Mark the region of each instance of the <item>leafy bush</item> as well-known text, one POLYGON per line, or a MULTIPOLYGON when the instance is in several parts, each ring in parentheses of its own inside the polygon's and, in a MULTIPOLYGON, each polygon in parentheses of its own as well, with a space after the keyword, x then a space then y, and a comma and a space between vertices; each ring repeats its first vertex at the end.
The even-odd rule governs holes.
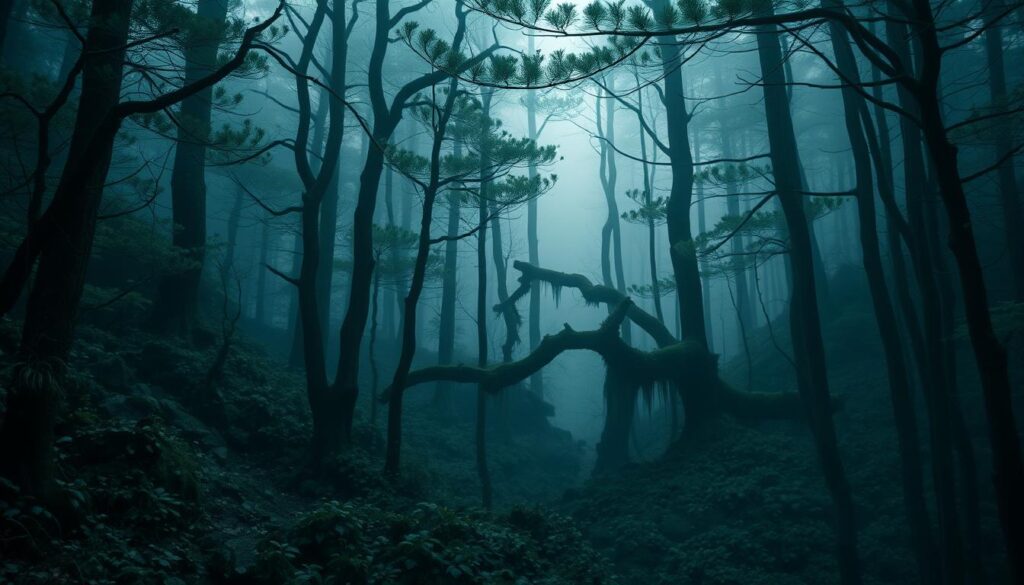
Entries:
POLYGON ((496 517, 482 513, 458 512, 438 505, 421 503, 404 512, 391 511, 360 501, 339 502, 331 501, 304 517, 282 538, 268 539, 261 545, 259 561, 252 573, 260 583, 328 583, 507 584, 614 583, 605 564, 583 541, 579 532, 563 517, 544 515, 538 511, 514 510, 506 516, 496 517))

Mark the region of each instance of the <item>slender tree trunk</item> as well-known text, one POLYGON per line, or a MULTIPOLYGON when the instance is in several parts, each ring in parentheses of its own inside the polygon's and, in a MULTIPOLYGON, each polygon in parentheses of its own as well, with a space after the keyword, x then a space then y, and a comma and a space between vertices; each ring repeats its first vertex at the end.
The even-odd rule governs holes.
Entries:
MULTIPOLYGON (((460 193, 451 191, 448 196, 448 212, 447 235, 448 239, 445 243, 444 272, 442 279, 442 292, 438 346, 438 365, 450 365, 454 357, 457 289, 458 283, 458 240, 454 238, 459 234, 461 206, 460 193)), ((434 404, 443 414, 451 414, 451 384, 439 381, 435 389, 434 404)), ((461 144, 456 140, 454 149, 456 158, 461 158, 462 154, 461 144)))
MULTIPOLYGON (((328 380, 326 369, 325 335, 322 329, 322 313, 319 306, 318 283, 322 275, 321 218, 324 201, 330 199, 328 191, 334 185, 344 128, 341 100, 332 96, 343 94, 345 60, 346 44, 344 3, 338 2, 334 4, 331 43, 334 51, 329 78, 332 91, 328 97, 330 122, 321 165, 312 165, 305 149, 294 149, 295 165, 303 185, 301 217, 301 239, 302 253, 298 276, 295 282, 298 292, 299 327, 302 337, 298 355, 302 360, 313 424, 313 432, 310 446, 312 468, 318 471, 326 459, 341 447, 346 429, 340 420, 343 411, 341 397, 328 380)), ((319 0, 312 18, 298 63, 297 70, 304 74, 310 66, 317 38, 328 14, 327 0, 319 0)), ((309 144, 309 128, 312 115, 309 82, 305 77, 297 77, 299 121, 295 144, 309 144)))
POLYGON ((125 55, 132 0, 94 0, 85 45, 86 54, 79 105, 67 161, 50 206, 40 219, 41 228, 50 233, 39 253, 38 268, 28 299, 19 352, 20 363, 8 388, 6 415, 0 433, 0 473, 18 485, 24 495, 34 496, 47 503, 55 503, 58 491, 54 481, 53 425, 55 421, 65 361, 71 346, 78 308, 84 285, 103 188, 111 160, 114 142, 121 120, 113 111, 119 101, 122 78, 120 73, 125 55))
MULTIPOLYGON (((730 265, 736 287, 737 318, 742 329, 756 325, 746 274, 746 267, 747 263, 744 256, 746 249, 746 239, 742 234, 738 233, 732 237, 730 244, 730 253, 733 257, 730 261, 730 265)), ((720 149, 723 160, 747 155, 746 151, 737 153, 733 145, 732 129, 727 126, 727 116, 726 101, 723 99, 719 119, 719 127, 720 149)), ((725 185, 727 213, 733 217, 741 217, 739 196, 734 181, 727 180, 725 185)), ((720 92, 724 94, 726 90, 719 75, 717 82, 720 92)))
MULTIPOLYGON (((935 488, 941 558, 941 573, 953 583, 964 582, 963 545, 957 512, 952 437, 950 382, 942 348, 942 310, 938 283, 933 258, 928 251, 927 233, 923 212, 923 200, 928 193, 924 158, 921 151, 921 135, 919 127, 906 117, 901 117, 900 122, 904 158, 903 162, 909 224, 902 233, 910 253, 921 299, 923 334, 922 338, 926 361, 918 360, 929 419, 932 471, 935 488)), ((905 24, 887 20, 886 35, 888 42, 909 67, 913 63, 905 24)), ((901 106, 916 112, 916 100, 904 86, 898 86, 901 106)))
MULTIPOLYGON (((527 236, 528 258, 530 263, 535 266, 540 265, 539 256, 538 221, 538 203, 536 198, 531 198, 527 203, 527 236)), ((528 320, 528 337, 530 352, 537 348, 541 340, 540 325, 540 287, 531 287, 530 294, 528 320)), ((527 92, 526 99, 528 138, 536 143, 539 139, 537 127, 536 100, 536 92, 532 90, 527 92)), ((530 377, 530 389, 538 397, 544 398, 543 374, 539 371, 530 377)), ((528 167, 528 176, 532 181, 537 177, 538 171, 536 163, 530 163, 528 167)), ((528 35, 528 52, 532 55, 535 51, 535 41, 532 35, 528 35)))
POLYGON ((328 342, 326 337, 331 321, 331 293, 332 289, 337 235, 339 192, 339 176, 341 169, 340 165, 335 170, 331 181, 326 190, 320 217, 320 263, 318 267, 317 290, 317 300, 320 311, 321 330, 324 336, 324 343, 328 342))
MULTIPOLYGON (((703 314, 703 300, 697 258, 690 225, 690 209, 694 176, 692 155, 689 144, 687 127, 690 117, 685 104, 681 71, 680 49, 675 40, 665 37, 658 37, 655 42, 658 47, 663 70, 667 133, 672 181, 666 210, 670 252, 676 281, 681 337, 686 340, 692 340, 707 347, 706 325, 703 314)), ((662 0, 658 4, 663 7, 668 3, 662 0)))
POLYGON ((243 201, 243 190, 237 189, 227 223, 227 238, 224 259, 221 268, 221 283, 227 283, 234 266, 237 244, 238 233, 241 216, 243 201))
MULTIPOLYGON (((711 289, 710 272, 707 260, 702 257, 698 264, 701 276, 702 296, 702 312, 705 323, 708 347, 714 347, 714 329, 711 325, 711 289)), ((704 198, 704 182, 697 180, 696 185, 698 228, 698 234, 704 234, 707 229, 707 223, 706 204, 704 198)), ((701 156, 701 138, 699 129, 694 129, 693 138, 695 164, 700 162, 701 156)))
MULTIPOLYGON (((396 329, 397 331, 395 312, 396 306, 401 312, 401 300, 396 288, 403 291, 405 287, 398 275, 401 263, 399 250, 390 250, 388 261, 392 266, 392 281, 385 291, 384 296, 384 312, 383 325, 386 338, 391 344, 396 338, 396 329)), ((395 220, 394 203, 394 170, 389 166, 384 172, 384 200, 386 209, 387 223, 388 227, 400 227, 395 220)))
MULTIPOLYGON (((655 313, 659 321, 664 324, 665 320, 662 306, 657 257, 656 234, 656 225, 653 217, 648 217, 646 224, 648 235, 648 249, 651 277, 651 290, 655 313)), ((644 205, 651 208, 653 200, 653 183, 647 157, 647 143, 642 125, 644 108, 643 97, 643 91, 638 91, 637 96, 638 101, 636 114, 640 125, 639 133, 641 158, 643 161, 642 166, 644 179, 643 196, 644 205)), ((638 75, 634 77, 639 88, 640 80, 638 75)))
MULTIPOLYGON (((598 135, 605 139, 601 141, 602 163, 600 174, 608 211, 605 223, 602 229, 602 272, 606 286, 612 287, 624 293, 626 288, 622 256, 621 227, 616 197, 617 181, 617 168, 615 152, 611 146, 615 144, 615 99, 612 95, 615 90, 614 77, 610 77, 607 82, 605 117, 604 124, 600 119, 600 96, 598 100, 598 135), (614 267, 614 280, 611 278, 614 267)), ((631 327, 628 321, 623 323, 623 338, 628 344, 631 340, 631 327)))
POLYGON ((913 30, 920 40, 922 69, 915 91, 920 105, 921 126, 934 166, 949 224, 949 245, 957 264, 968 329, 980 376, 989 422, 990 440, 992 447, 994 481, 1001 524, 1004 534, 1013 578, 1021 582, 1024 578, 1024 465, 1013 405, 1006 350, 994 332, 982 266, 973 234, 971 217, 957 164, 958 154, 956 146, 950 141, 942 117, 938 88, 943 50, 940 46, 931 7, 926 0, 913 0, 915 15, 913 30))
MULTIPOLYGON (((477 237, 477 305, 476 316, 478 367, 486 367, 488 362, 488 348, 487 325, 488 312, 487 305, 487 202, 482 192, 479 201, 479 219, 477 237)), ((481 485, 482 504, 488 510, 492 503, 492 486, 487 461, 486 439, 487 405, 489 398, 488 388, 481 384, 477 390, 476 427, 475 433, 477 470, 481 485)))
MULTIPOLYGON (((376 356, 378 321, 380 278, 381 270, 378 268, 374 270, 373 278, 372 301, 371 320, 369 344, 369 361, 371 369, 371 390, 370 425, 375 428, 376 424, 378 405, 378 401, 377 394, 379 390, 379 371, 376 356)), ((379 254, 376 259, 379 266, 379 254)))
MULTIPOLYGON (((951 272, 941 247, 937 214, 938 199, 933 196, 923 199, 927 247, 937 279, 941 324, 941 347, 944 375, 947 381, 948 405, 952 437, 952 446, 959 461, 959 474, 963 495, 964 521, 966 534, 962 535, 964 564, 964 569, 975 583, 983 583, 985 579, 984 568, 979 547, 981 535, 979 499, 975 453, 958 397, 956 350, 956 294, 951 272)), ((937 192, 935 184, 929 179, 927 192, 933 194, 937 192)))
MULTIPOLYGON (((938 575, 934 569, 935 550, 931 536, 923 478, 919 439, 908 370, 900 337, 896 316, 885 280, 876 221, 875 197, 872 188, 872 162, 862 123, 866 118, 866 102, 857 91, 846 87, 842 92, 845 124, 854 159, 855 191, 863 263, 884 353, 900 453, 904 502, 911 530, 913 546, 922 583, 935 583, 938 575)), ((833 22, 830 26, 830 34, 838 68, 847 83, 860 83, 860 77, 855 57, 845 30, 833 22)), ((842 9, 842 0, 826 0, 822 5, 842 9)), ((879 169, 879 173, 889 173, 888 169, 879 169)))
POLYGON ((401 351, 391 386, 388 405, 388 422, 385 473, 397 477, 400 467, 402 432, 402 407, 407 378, 416 350, 417 307, 424 285, 431 244, 431 230, 434 206, 439 189, 442 158, 441 151, 445 141, 447 125, 453 111, 457 93, 457 78, 452 77, 448 84, 448 91, 443 108, 437 116, 431 148, 429 182, 425 188, 417 251, 413 273, 404 303, 404 315, 402 323, 401 351))
MULTIPOLYGON (((206 236, 206 200, 205 161, 211 126, 213 87, 203 90, 183 100, 177 116, 179 122, 171 182, 172 214, 173 229, 172 244, 189 263, 185 270, 165 275, 161 280, 152 313, 152 325, 159 331, 187 336, 199 320, 199 290, 205 256, 206 236)), ((217 67, 219 46, 223 38, 228 5, 228 0, 199 0, 196 17, 202 24, 199 34, 188 39, 185 49, 185 70, 184 83, 189 84, 209 74, 217 67)))
MULTIPOLYGON (((437 71, 420 77, 398 89, 389 106, 383 83, 383 66, 391 39, 392 18, 389 0, 380 0, 376 3, 375 38, 368 65, 368 91, 374 115, 372 138, 375 147, 369 150, 360 179, 360 187, 353 219, 353 265, 349 304, 341 327, 339 359, 334 387, 340 401, 341 411, 339 435, 347 444, 351 439, 351 429, 359 392, 358 377, 361 344, 369 310, 371 277, 374 265, 372 224, 385 156, 383 148, 391 139, 409 99, 418 93, 451 77, 446 71, 437 71)), ((403 352, 392 388, 397 391, 398 405, 389 405, 389 441, 385 470, 397 474, 400 449, 400 435, 392 437, 391 423, 395 420, 395 410, 400 411, 404 380, 415 349, 415 321, 403 325, 403 352)), ((425 210, 421 233, 416 269, 420 274, 421 281, 417 286, 421 290, 426 261, 424 249, 429 233, 431 212, 425 210)), ((461 0, 456 3, 459 22, 451 47, 457 52, 466 33, 466 20, 461 0)), ((486 58, 495 46, 461 62, 459 68, 463 71, 486 58)), ((415 319, 415 305, 419 295, 418 290, 406 297, 405 313, 415 319)), ((424 196, 436 197, 436 159, 433 154, 431 168, 433 193, 427 190, 424 196)), ((440 148, 438 134, 445 133, 442 127, 435 130, 434 155, 440 148)), ((448 103, 456 97, 454 89, 448 97, 448 103)))
MULTIPOLYGON (((811 237, 803 201, 797 145, 782 70, 783 61, 776 26, 770 25, 759 27, 756 37, 764 89, 764 99, 775 186, 790 235, 790 254, 793 275, 790 310, 791 333, 799 388, 807 409, 819 459, 834 506, 838 557, 842 584, 851 585, 862 582, 857 543, 856 511, 842 461, 831 412, 831 402, 816 290, 811 237)), ((761 2, 760 14, 771 14, 771 6, 761 2)))
MULTIPOLYGON (((1013 154, 1013 133, 994 129, 995 162, 1003 161, 997 169, 997 179, 1007 248, 1009 255, 1009 268, 1012 285, 1012 298, 1016 303, 1024 302, 1024 219, 1020 202, 1013 154)), ((990 101, 992 109, 997 112, 1005 112, 1009 98, 1007 87, 1001 24, 993 20, 1005 9, 1005 0, 995 0, 989 4, 985 14, 985 46, 988 65, 990 101)))
POLYGON ((270 325, 266 308, 266 303, 267 297, 266 288, 268 268, 271 233, 268 217, 262 223, 261 229, 259 262, 258 271, 256 295, 256 311, 255 316, 258 323, 265 326, 270 325))

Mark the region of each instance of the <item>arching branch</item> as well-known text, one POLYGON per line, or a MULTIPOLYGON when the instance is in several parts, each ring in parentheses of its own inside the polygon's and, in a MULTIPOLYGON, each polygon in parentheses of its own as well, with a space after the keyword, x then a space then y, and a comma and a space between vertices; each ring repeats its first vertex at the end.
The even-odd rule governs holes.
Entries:
MULTIPOLYGON (((618 305, 629 299, 625 295, 616 289, 592 283, 588 278, 580 274, 565 273, 543 268, 521 261, 515 261, 512 266, 521 273, 520 286, 508 299, 506 303, 514 303, 526 293, 533 282, 543 282, 551 285, 557 294, 561 288, 573 288, 579 291, 587 303, 595 305, 599 304, 618 305)), ((649 334, 661 348, 679 342, 657 318, 630 302, 626 316, 639 327, 649 334)), ((504 308, 501 304, 493 308, 500 313, 504 308)))
MULTIPOLYGON (((410 372, 404 388, 431 382, 445 381, 480 385, 495 393, 506 387, 518 384, 544 367, 565 351, 586 350, 598 353, 609 367, 619 372, 629 372, 632 387, 650 386, 660 382, 672 383, 679 388, 691 415, 699 418, 698 412, 704 414, 723 412, 745 419, 801 419, 805 414, 798 393, 763 393, 741 392, 733 389, 719 379, 717 373, 717 357, 696 343, 679 342, 647 352, 636 349, 625 343, 619 335, 621 323, 636 306, 627 298, 621 302, 597 330, 577 331, 567 325, 557 334, 545 336, 536 349, 522 359, 487 368, 460 365, 428 367, 410 372)), ((387 400, 391 388, 385 390, 381 398, 387 400)))

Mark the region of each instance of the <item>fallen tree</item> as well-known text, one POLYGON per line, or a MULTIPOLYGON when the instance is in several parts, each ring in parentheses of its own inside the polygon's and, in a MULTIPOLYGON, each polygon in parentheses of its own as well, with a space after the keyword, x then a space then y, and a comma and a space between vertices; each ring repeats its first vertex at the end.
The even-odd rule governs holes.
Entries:
MULTIPOLYGON (((560 333, 545 336, 535 350, 521 359, 485 368, 462 365, 431 366, 410 372, 406 382, 406 388, 426 383, 444 381, 479 385, 492 393, 521 382, 540 370, 565 351, 585 350, 597 353, 604 359, 607 371, 604 387, 607 414, 600 442, 597 447, 598 457, 594 473, 611 471, 628 462, 628 443, 637 395, 641 389, 651 390, 656 387, 677 392, 684 406, 687 422, 684 437, 722 413, 745 419, 803 419, 804 411, 798 394, 741 392, 732 388, 718 377, 717 357, 696 343, 676 341, 652 351, 642 351, 628 345, 620 337, 621 324, 628 317, 640 324, 648 314, 636 307, 632 301, 615 291, 622 299, 597 330, 578 331, 566 324, 560 333)), ((599 289, 596 294, 605 296, 608 287, 590 285, 589 290, 599 289)), ((509 300, 521 297, 526 292, 519 289, 509 300)), ((545 270, 545 277, 561 274, 545 270)), ((516 262, 516 268, 522 271, 525 263, 516 262)), ((385 391, 383 399, 388 400, 390 388, 385 391)))

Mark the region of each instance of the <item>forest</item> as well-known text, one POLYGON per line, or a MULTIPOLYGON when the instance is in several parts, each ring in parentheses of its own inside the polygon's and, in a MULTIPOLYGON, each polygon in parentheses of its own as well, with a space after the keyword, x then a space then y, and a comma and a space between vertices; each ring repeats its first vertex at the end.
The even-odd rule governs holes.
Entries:
POLYGON ((222 585, 375 584, 601 585, 1024 584, 1024 462, 1018 421, 1024 406, 1024 2, 1009 0, 0 0, 0 584, 222 585))

